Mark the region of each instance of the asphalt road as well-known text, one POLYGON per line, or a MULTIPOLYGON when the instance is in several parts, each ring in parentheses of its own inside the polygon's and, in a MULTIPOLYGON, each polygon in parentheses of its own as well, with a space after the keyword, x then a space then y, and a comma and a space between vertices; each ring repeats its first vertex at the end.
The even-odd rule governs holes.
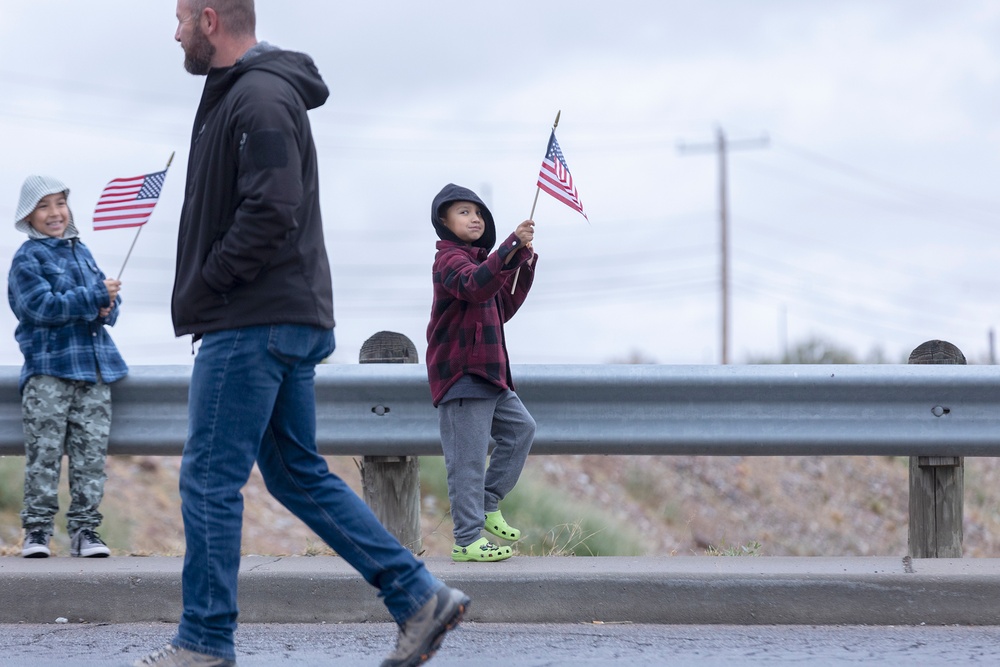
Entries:
MULTIPOLYGON (((505 667, 608 666, 648 667, 670 665, 726 666, 739 665, 990 665, 1000 664, 1000 626, 774 626, 579 624, 575 625, 466 623, 447 637, 441 650, 430 664, 436 667, 500 664, 505 667)), ((0 625, 0 666, 71 667, 124 666, 170 640, 174 624, 137 623, 133 624, 36 624, 0 625)), ((363 624, 249 624, 241 626, 237 638, 238 664, 242 667, 348 667, 378 665, 394 644, 395 625, 368 622, 363 624)))

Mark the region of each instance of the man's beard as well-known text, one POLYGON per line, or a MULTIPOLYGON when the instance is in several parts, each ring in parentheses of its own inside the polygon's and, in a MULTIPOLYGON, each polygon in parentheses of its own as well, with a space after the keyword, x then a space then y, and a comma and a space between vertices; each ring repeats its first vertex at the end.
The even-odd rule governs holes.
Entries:
POLYGON ((204 75, 208 73, 211 68, 211 62, 216 52, 215 47, 210 42, 197 24, 195 24, 191 40, 187 48, 184 49, 185 57, 184 64, 185 70, 194 75, 204 75))

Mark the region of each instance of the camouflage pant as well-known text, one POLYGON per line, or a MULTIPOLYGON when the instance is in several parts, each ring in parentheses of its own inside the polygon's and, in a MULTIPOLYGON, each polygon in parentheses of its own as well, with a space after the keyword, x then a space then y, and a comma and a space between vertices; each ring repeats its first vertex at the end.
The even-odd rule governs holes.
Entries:
POLYGON ((51 533, 58 508, 58 489, 63 453, 68 457, 68 477, 70 492, 70 505, 66 515, 68 533, 72 533, 81 528, 96 528, 103 520, 98 508, 102 500, 106 478, 105 465, 111 420, 111 397, 109 385, 102 383, 94 384, 41 375, 35 375, 28 380, 22 393, 22 410, 25 441, 25 468, 24 501, 21 518, 24 529, 44 528, 51 533))

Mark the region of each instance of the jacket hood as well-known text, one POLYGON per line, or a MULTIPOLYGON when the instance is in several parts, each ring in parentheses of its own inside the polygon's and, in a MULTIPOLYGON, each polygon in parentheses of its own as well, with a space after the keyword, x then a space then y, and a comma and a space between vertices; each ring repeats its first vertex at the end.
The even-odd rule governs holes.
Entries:
POLYGON ((210 70, 203 95, 203 105, 206 100, 211 104, 224 95, 238 78, 250 71, 261 70, 277 75, 291 84, 302 98, 306 108, 311 110, 324 104, 329 95, 329 90, 322 78, 312 58, 306 54, 297 52, 284 50, 264 42, 260 42, 249 50, 234 66, 226 68, 217 68, 210 70))
POLYGON ((451 203, 457 201, 471 201, 479 206, 484 217, 485 227, 484 233, 479 239, 472 243, 473 246, 492 250, 496 240, 496 233, 493 215, 483 201, 470 189, 453 184, 448 184, 436 195, 432 203, 431 214, 432 223, 440 239, 462 243, 460 239, 444 225, 442 221, 446 207, 451 203))
POLYGON ((319 73, 318 69, 311 57, 303 53, 275 49, 263 51, 242 63, 248 70, 255 69, 267 71, 285 79, 293 86, 302 98, 307 109, 314 109, 324 104, 329 95, 329 90, 319 73))
MULTIPOLYGON (((43 197, 54 194, 62 193, 68 198, 70 190, 64 183, 52 177, 41 175, 30 175, 23 183, 15 216, 15 229, 26 234, 33 239, 44 239, 49 237, 33 228, 27 219, 43 197)), ((69 209, 69 221, 62 238, 73 238, 79 236, 71 209, 69 209)))

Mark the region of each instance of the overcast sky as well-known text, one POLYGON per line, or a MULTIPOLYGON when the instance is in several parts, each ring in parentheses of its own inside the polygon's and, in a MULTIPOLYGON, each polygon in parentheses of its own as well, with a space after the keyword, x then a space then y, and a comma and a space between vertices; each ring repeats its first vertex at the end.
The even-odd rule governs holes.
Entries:
MULTIPOLYGON (((607 363, 635 356, 664 364, 720 362, 719 169, 715 152, 679 151, 679 145, 711 147, 720 128, 735 147, 728 155, 731 262, 731 360, 770 357, 814 335, 838 343, 864 359, 876 347, 895 363, 928 338, 949 339, 976 361, 988 360, 988 331, 1000 324, 997 215, 1000 210, 1000 3, 989 0, 785 0, 649 1, 341 2, 258 0, 258 39, 311 54, 332 91, 328 103, 311 114, 318 149, 326 241, 333 268, 339 363, 356 363, 362 341, 381 329, 409 335, 423 358, 435 237, 429 220, 430 199, 448 181, 472 187, 489 203, 502 238, 530 213, 539 168, 555 113, 563 111, 557 135, 591 222, 543 193, 535 211, 538 270, 532 295, 506 329, 513 363, 607 363)), ((191 339, 173 337, 169 304, 190 128, 204 79, 184 72, 172 1, 0 0, 0 211, 8 211, 7 232, 0 234, 0 270, 6 275, 13 252, 26 238, 12 228, 20 184, 32 172, 64 179, 80 233, 106 274, 118 275, 135 230, 92 231, 93 204, 109 179, 158 171, 176 150, 160 202, 122 274, 124 307, 112 334, 130 365, 191 363, 191 339)), ((10 310, 0 308, 0 364, 21 364, 10 310)))

